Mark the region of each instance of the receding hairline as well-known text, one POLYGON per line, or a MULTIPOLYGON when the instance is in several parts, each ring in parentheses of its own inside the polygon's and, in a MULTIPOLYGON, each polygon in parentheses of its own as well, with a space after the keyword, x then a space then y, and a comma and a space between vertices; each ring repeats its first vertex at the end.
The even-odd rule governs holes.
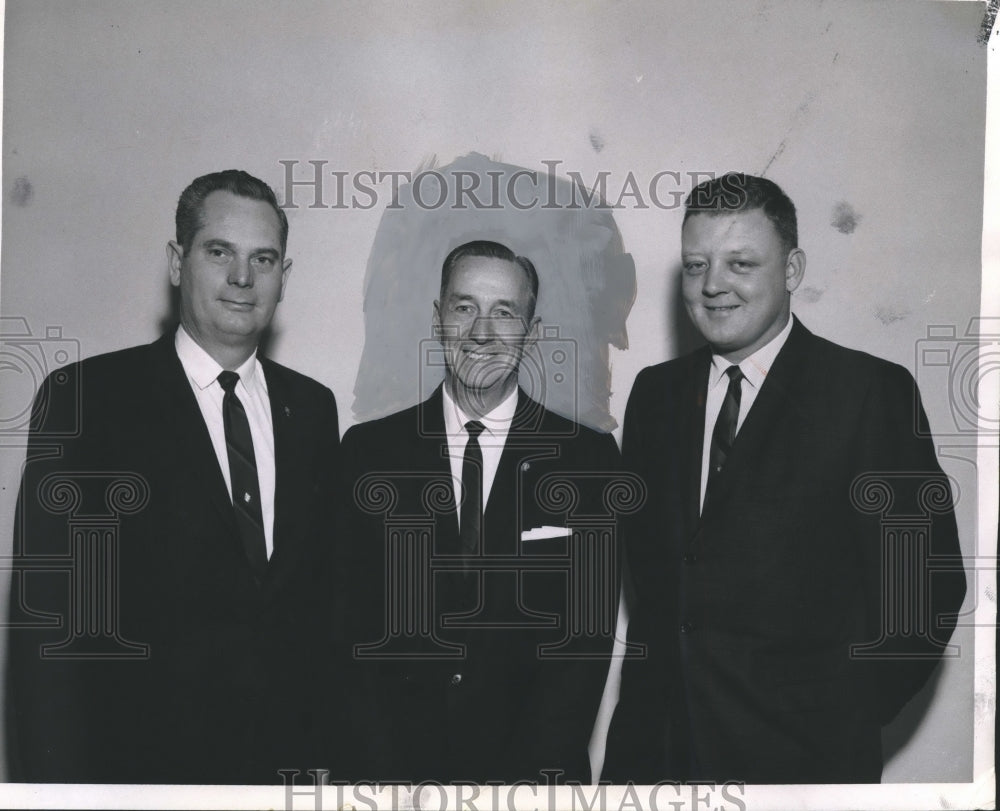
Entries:
MULTIPOLYGON (((442 302, 448 297, 456 272, 460 271, 471 261, 500 262, 513 268, 517 271, 533 312, 537 302, 537 297, 533 288, 531 274, 521 263, 517 261, 517 257, 510 259, 494 256, 472 255, 462 255, 452 263, 447 279, 438 292, 442 302)), ((510 304, 515 303, 504 298, 502 302, 510 304)))
POLYGON ((244 201, 252 207, 256 204, 265 208, 272 219, 277 232, 278 253, 284 255, 284 247, 282 243, 282 224, 281 217, 272 205, 266 200, 237 193, 230 190, 220 188, 209 192, 201 202, 199 209, 199 225, 192 237, 192 245, 197 240, 198 236, 205 228, 204 211, 209 201, 216 197, 228 196, 238 201, 244 201))
POLYGON ((533 263, 527 257, 518 255, 506 245, 492 240, 480 240, 467 241, 452 249, 443 261, 439 287, 439 299, 443 301, 454 270, 463 259, 477 258, 490 259, 499 259, 516 265, 522 272, 527 281, 532 314, 536 306, 539 284, 538 275, 533 263))
POLYGON ((788 252, 798 248, 798 228, 796 207, 791 199, 778 184, 768 178, 732 171, 701 182, 690 191, 685 200, 685 212, 681 227, 695 214, 708 214, 712 215, 733 214, 758 210, 772 223, 782 244, 788 252))
POLYGON ((197 177, 181 192, 175 212, 175 239, 185 252, 190 249, 196 235, 203 227, 203 208, 205 200, 216 191, 226 191, 238 197, 266 202, 278 218, 281 255, 287 250, 288 226, 287 216, 279 204, 272 188, 264 181, 240 169, 226 169, 197 177))

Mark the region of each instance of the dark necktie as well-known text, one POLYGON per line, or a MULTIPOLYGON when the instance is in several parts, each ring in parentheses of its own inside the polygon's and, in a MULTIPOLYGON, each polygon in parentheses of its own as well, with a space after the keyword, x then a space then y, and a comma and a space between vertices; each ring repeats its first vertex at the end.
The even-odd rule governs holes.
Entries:
POLYGON ((239 379, 238 373, 223 370, 218 376, 218 380, 225 393, 223 400, 223 417, 234 506, 237 522, 247 558, 258 574, 264 573, 267 563, 266 545, 256 464, 250 427, 243 405, 235 393, 235 387, 239 379))
POLYGON ((470 557, 479 554, 481 533, 483 484, 482 480, 483 458, 478 436, 485 430, 485 426, 477 421, 470 421, 464 426, 469 436, 465 450, 462 471, 462 485, 463 497, 460 510, 460 531, 463 556, 470 557))
POLYGON ((731 365, 725 372, 729 377, 729 385, 712 434, 709 456, 709 469, 705 499, 706 503, 713 483, 719 476, 731 451, 736 434, 741 398, 741 382, 744 377, 738 365, 731 365))

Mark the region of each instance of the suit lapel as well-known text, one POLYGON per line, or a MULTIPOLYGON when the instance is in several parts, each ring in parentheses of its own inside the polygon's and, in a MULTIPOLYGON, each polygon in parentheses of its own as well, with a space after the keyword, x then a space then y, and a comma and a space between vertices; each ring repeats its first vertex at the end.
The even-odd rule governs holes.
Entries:
MULTIPOLYGON (((415 470, 439 472, 452 488, 449 450, 444 420, 443 383, 428 398, 417 406, 418 451, 420 458, 412 459, 415 470)), ((458 524, 458 509, 453 496, 447 500, 451 510, 435 510, 435 550, 447 554, 460 554, 460 542, 458 524)))
POLYGON ((709 370, 711 362, 711 352, 706 346, 692 357, 692 373, 683 376, 680 395, 681 407, 680 411, 681 421, 677 429, 681 432, 684 457, 687 461, 685 469, 688 473, 681 485, 684 489, 684 513, 688 527, 696 526, 701 512, 701 472, 705 424, 705 405, 709 370))
POLYGON ((735 439, 731 453, 717 481, 713 483, 713 504, 722 502, 727 496, 734 482, 747 465, 757 463, 761 457, 763 449, 774 431, 779 429, 781 418, 796 403, 795 381, 801 378, 801 365, 806 359, 811 333, 795 318, 791 333, 775 359, 748 414, 735 439))
POLYGON ((500 458, 484 514, 485 537, 488 551, 492 554, 518 554, 519 550, 517 546, 524 523, 524 512, 526 505, 521 495, 522 468, 532 464, 532 459, 550 458, 559 451, 556 438, 546 437, 541 423, 545 414, 543 406, 530 398, 519 388, 516 408, 500 458))
POLYGON ((160 418, 154 421, 173 439, 168 445, 184 472, 193 481, 192 492, 207 493, 212 508, 232 531, 233 537, 238 540, 238 530, 228 490, 203 417, 193 391, 174 348, 174 334, 169 332, 152 345, 151 376, 155 402, 160 409, 160 418))
POLYGON ((266 358, 260 357, 261 365, 266 380, 271 412, 275 467, 275 483, 272 539, 274 548, 268 566, 268 579, 276 584, 292 571, 302 552, 301 540, 307 527, 299 528, 294 525, 299 517, 305 514, 305 505, 295 503, 301 495, 310 493, 313 483, 302 480, 308 471, 304 461, 307 457, 309 437, 296 419, 296 411, 288 399, 287 393, 272 364, 266 358))
POLYGON ((484 526, 494 526, 499 513, 509 509, 517 502, 513 490, 516 478, 520 454, 515 450, 523 441, 524 437, 532 435, 532 428, 537 428, 538 413, 534 403, 518 388, 516 407, 500 457, 491 489, 484 510, 484 526))

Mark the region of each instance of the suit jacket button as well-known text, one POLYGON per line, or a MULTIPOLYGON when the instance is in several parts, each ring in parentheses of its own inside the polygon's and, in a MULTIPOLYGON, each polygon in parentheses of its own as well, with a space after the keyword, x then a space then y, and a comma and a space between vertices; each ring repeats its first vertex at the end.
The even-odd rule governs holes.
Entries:
POLYGON ((693 632, 693 625, 690 623, 682 623, 680 626, 680 632, 683 634, 687 634, 693 632))
POLYGON ((684 563, 690 565, 696 563, 698 560, 697 554, 688 552, 684 555, 683 559, 684 563))
POLYGON ((451 684, 454 686, 461 684, 462 680, 462 674, 458 673, 453 675, 450 680, 451 684))

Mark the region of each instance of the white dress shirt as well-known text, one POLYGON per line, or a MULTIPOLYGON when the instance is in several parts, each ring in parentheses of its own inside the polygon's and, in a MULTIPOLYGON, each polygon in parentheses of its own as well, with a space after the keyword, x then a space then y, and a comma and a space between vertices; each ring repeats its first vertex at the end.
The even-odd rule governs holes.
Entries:
MULTIPOLYGON (((790 316, 785 327, 769 342, 738 364, 743 376, 741 383, 741 400, 737 423, 737 434, 742 426, 776 357, 789 336, 793 322, 790 316)), ((708 481, 709 461, 712 434, 728 389, 729 381, 726 371, 732 364, 719 355, 713 354, 708 377, 701 472, 700 504, 703 506, 708 481)))
MULTIPOLYGON (((495 408, 477 420, 486 427, 479 437, 483 460, 483 490, 481 504, 485 511, 503 450, 517 406, 518 393, 517 388, 495 408)), ((449 394, 447 384, 443 388, 444 417, 455 501, 456 506, 461 504, 462 471, 465 451, 469 436, 464 425, 474 418, 467 416, 449 394)))
MULTIPOLYGON (((255 352, 235 371, 240 375, 235 391, 243 406, 249 422, 256 463, 267 554, 269 560, 273 550, 275 471, 273 429, 270 402, 265 378, 255 352)), ((224 369, 180 326, 176 332, 175 347, 204 419, 228 490, 232 499, 232 488, 222 409, 224 391, 216 378, 224 369)))

